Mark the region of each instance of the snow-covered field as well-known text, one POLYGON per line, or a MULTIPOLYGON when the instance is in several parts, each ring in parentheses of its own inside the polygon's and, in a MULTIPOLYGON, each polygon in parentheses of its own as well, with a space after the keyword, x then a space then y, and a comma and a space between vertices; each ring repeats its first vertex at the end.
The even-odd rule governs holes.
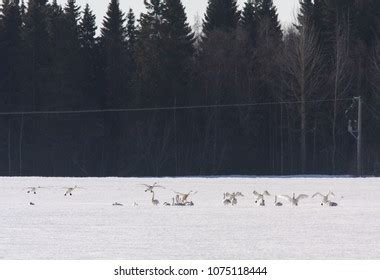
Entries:
POLYGON ((357 179, 351 178, 261 178, 230 177, 226 178, 164 178, 160 179, 112 178, 90 178, 86 179, 64 178, 0 178, 0 259, 178 259, 380 259, 380 178, 357 179), (319 198, 302 200, 297 208, 284 202, 284 207, 275 207, 271 196, 265 208, 253 204, 253 190, 261 191, 266 190, 273 194, 303 193, 311 195, 318 191, 324 193, 333 190, 338 207, 321 207, 319 198), (152 184, 156 181, 168 188, 156 190, 156 199, 169 202, 174 195, 170 189, 183 192, 193 190, 198 192, 193 198, 195 207, 178 207, 152 206, 151 195, 136 185, 142 183, 152 184), (223 192, 241 191, 245 195, 234 208, 223 206, 223 192), (64 197, 65 188, 75 185, 83 187, 74 191, 72 197, 64 197), (34 186, 48 187, 37 190, 37 194, 27 194, 25 188, 34 186), (111 206, 115 202, 124 203, 123 207, 111 206), (139 206, 133 207, 135 201, 139 206))

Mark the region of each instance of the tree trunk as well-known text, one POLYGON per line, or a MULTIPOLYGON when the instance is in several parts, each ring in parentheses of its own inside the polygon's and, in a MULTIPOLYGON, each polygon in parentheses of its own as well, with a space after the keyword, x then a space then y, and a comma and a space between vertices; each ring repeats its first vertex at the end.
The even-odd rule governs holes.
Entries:
POLYGON ((19 175, 22 176, 23 161, 22 156, 22 148, 23 138, 24 120, 24 115, 21 115, 20 133, 19 140, 19 175))
POLYGON ((8 139, 8 176, 12 176, 12 165, 11 150, 12 146, 11 148, 11 122, 9 119, 8 139))
POLYGON ((280 146, 281 162, 280 166, 281 171, 281 175, 285 174, 284 173, 284 143, 283 126, 283 106, 281 103, 280 116, 280 146))
POLYGON ((306 132, 307 125, 306 116, 306 104, 304 98, 305 97, 302 97, 301 106, 301 140, 300 138, 301 146, 301 172, 304 173, 305 173, 306 169, 306 165, 307 157, 306 152, 307 154, 306 132))

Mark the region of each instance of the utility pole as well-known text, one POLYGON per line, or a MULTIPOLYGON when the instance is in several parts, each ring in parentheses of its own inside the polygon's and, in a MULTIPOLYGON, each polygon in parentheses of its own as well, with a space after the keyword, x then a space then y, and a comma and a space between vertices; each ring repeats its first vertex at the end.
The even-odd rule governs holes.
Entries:
POLYGON ((357 137, 357 176, 359 176, 359 178, 362 174, 362 100, 360 96, 358 97, 356 97, 355 100, 357 100, 358 104, 358 118, 357 137))
POLYGON ((351 135, 356 139, 357 143, 357 176, 361 177, 362 173, 362 99, 359 95, 359 97, 354 97, 354 102, 351 106, 346 112, 346 115, 353 106, 356 101, 358 105, 357 117, 357 121, 355 121, 349 120, 349 125, 348 130, 351 135))

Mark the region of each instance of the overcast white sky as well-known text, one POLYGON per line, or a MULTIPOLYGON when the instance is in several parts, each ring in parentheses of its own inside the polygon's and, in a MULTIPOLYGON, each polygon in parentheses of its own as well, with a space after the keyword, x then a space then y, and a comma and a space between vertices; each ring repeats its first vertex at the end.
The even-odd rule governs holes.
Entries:
MULTIPOLYGON (((287 24, 293 20, 295 11, 297 7, 299 0, 274 0, 275 5, 277 6, 281 21, 285 24, 287 24)), ((185 5, 188 18, 190 23, 193 24, 195 16, 197 12, 202 19, 206 9, 208 0, 182 0, 183 4, 185 5)), ((108 0, 77 0, 78 4, 83 7, 88 2, 95 13, 97 17, 98 25, 101 23, 106 11, 108 5, 110 1, 108 0)), ((120 0, 121 7, 125 13, 131 8, 135 11, 137 18, 140 13, 144 11, 144 7, 143 0, 120 0)), ((237 0, 241 7, 244 2, 246 0, 237 0)), ((63 3, 68 2, 65 0, 60 0, 57 2, 63 3)))

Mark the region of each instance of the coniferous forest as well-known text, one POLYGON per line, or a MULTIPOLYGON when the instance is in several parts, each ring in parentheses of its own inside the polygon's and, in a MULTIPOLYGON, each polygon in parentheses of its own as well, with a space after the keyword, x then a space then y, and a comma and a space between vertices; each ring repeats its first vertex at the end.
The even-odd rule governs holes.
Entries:
POLYGON ((89 5, 80 8, 75 0, 69 0, 63 5, 45 0, 2 0, 0 11, 0 176, 176 176, 221 175, 356 174, 356 140, 348 131, 348 123, 355 128, 358 106, 353 98, 361 96, 363 102, 362 175, 376 174, 380 169, 380 0, 301 0, 297 22, 290 26, 281 26, 273 0, 249 0, 240 8, 234 0, 209 0, 206 15, 191 27, 181 0, 145 0, 146 10, 140 15, 120 9, 118 0, 111 0, 101 26, 96 26, 96 18, 89 5))

